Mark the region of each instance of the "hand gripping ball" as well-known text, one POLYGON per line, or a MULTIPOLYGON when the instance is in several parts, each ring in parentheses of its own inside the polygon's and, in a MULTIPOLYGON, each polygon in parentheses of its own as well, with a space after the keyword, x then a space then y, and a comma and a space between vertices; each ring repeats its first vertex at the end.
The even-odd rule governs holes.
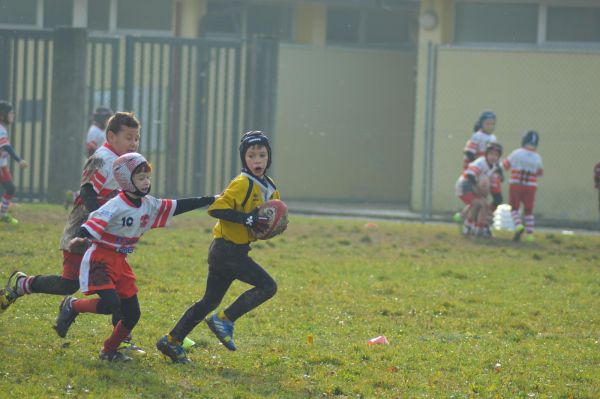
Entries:
POLYGON ((288 223, 288 210, 286 205, 283 201, 276 199, 265 202, 261 205, 258 212, 259 218, 266 218, 266 221, 263 225, 263 229, 259 231, 255 229, 251 229, 253 236, 258 239, 265 240, 269 239, 282 233, 286 230, 288 223))

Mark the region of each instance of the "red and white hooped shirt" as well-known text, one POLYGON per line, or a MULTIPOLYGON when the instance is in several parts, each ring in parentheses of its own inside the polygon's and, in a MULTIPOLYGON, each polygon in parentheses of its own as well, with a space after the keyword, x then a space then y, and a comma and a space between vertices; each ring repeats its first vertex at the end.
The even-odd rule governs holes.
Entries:
POLYGON ((118 184, 114 178, 112 169, 114 161, 118 158, 118 156, 112 147, 108 143, 104 143, 92 156, 100 161, 98 167, 91 169, 86 175, 86 169, 84 169, 81 185, 87 183, 91 183, 98 196, 98 201, 101 205, 113 197, 120 188, 118 184))
MULTIPOLYGON (((474 160, 484 155, 488 144, 497 142, 497 137, 493 134, 489 134, 480 130, 474 133, 473 133, 471 137, 467 142, 463 151, 472 153, 475 156, 474 160)), ((469 163, 468 159, 465 157, 464 168, 465 170, 469 163)))
MULTIPOLYGON (((104 145, 97 149, 95 153, 87 160, 84 166, 80 183, 80 188, 87 184, 91 184, 98 195, 97 198, 99 205, 102 205, 117 194, 120 188, 113 175, 112 168, 114 162, 119 156, 112 147, 106 142, 104 145)), ((78 196, 75 200, 73 208, 69 216, 62 235, 59 247, 63 250, 68 250, 68 246, 71 239, 75 237, 81 226, 88 218, 89 213, 85 208, 82 199, 78 196)))
POLYGON ((158 199, 150 195, 143 197, 139 207, 132 203, 122 191, 117 196, 107 202, 97 210, 91 213, 87 221, 82 225, 91 235, 95 244, 125 254, 132 253, 140 237, 148 230, 168 226, 176 208, 176 200, 166 199, 158 199))
POLYGON ((537 186, 537 178, 543 175, 543 165, 541 156, 535 151, 524 148, 520 148, 513 151, 507 158, 503 160, 502 165, 505 170, 511 170, 511 174, 509 184, 516 184, 528 186, 537 186))
POLYGON ((472 162, 468 164, 468 167, 464 171, 459 177, 455 185, 455 192, 458 197, 462 196, 464 194, 463 187, 464 189, 464 184, 467 180, 469 175, 473 175, 475 179, 478 183, 481 176, 485 176, 491 178, 498 169, 497 164, 490 167, 487 161, 485 156, 481 156, 472 162))

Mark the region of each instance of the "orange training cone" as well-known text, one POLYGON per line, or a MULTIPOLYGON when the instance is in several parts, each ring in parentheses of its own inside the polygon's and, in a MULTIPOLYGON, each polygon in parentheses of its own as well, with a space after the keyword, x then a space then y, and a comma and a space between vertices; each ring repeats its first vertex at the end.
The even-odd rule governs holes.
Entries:
POLYGON ((388 345, 389 343, 389 342, 385 336, 379 336, 369 340, 368 343, 369 345, 378 344, 383 344, 388 345))

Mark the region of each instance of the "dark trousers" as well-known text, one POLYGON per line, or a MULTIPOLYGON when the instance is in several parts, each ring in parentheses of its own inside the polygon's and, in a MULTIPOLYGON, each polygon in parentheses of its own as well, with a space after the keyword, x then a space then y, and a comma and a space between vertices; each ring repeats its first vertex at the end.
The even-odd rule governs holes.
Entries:
POLYGON ((247 256, 250 249, 249 245, 238 245, 223 239, 215 239, 209 248, 208 263, 208 273, 205 292, 203 298, 187 309, 170 334, 174 338, 181 341, 212 311, 217 308, 231 284, 236 279, 244 282, 255 287, 240 295, 224 312, 228 319, 233 321, 261 304, 275 295, 277 288, 276 282, 260 265, 247 256))

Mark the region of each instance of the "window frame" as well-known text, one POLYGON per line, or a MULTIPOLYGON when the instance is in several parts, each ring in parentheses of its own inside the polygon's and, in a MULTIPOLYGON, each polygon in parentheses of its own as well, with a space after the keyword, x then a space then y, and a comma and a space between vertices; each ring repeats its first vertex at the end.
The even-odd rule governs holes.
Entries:
MULTIPOLYGON (((327 13, 330 9, 345 10, 355 10, 359 13, 358 20, 358 40, 355 42, 331 42, 326 36, 325 45, 329 47, 364 49, 400 50, 411 50, 416 48, 417 43, 411 43, 410 41, 397 43, 370 43, 367 39, 367 26, 368 14, 371 9, 348 6, 341 6, 337 4, 327 6, 327 13)), ((405 7, 393 9, 396 11, 406 10, 407 14, 411 14, 416 25, 418 22, 418 9, 412 9, 405 7)), ((327 15, 326 16, 326 30, 328 27, 327 15)))
POLYGON ((236 39, 240 38, 245 39, 249 39, 248 25, 249 27, 248 19, 249 15, 248 8, 254 6, 265 6, 278 7, 280 14, 280 19, 286 12, 291 16, 290 27, 290 33, 288 38, 278 39, 282 43, 295 43, 296 39, 295 32, 295 7, 290 3, 271 0, 272 1, 253 1, 240 4, 240 33, 220 32, 203 31, 204 35, 209 38, 232 38, 236 39))
MULTIPOLYGON (((173 24, 173 20, 175 16, 175 4, 174 0, 169 0, 171 9, 171 19, 170 23, 171 25, 169 29, 140 29, 118 28, 118 4, 120 0, 111 0, 109 12, 109 29, 108 33, 121 33, 127 35, 142 35, 165 36, 165 37, 174 36, 175 28, 173 24)), ((99 33, 104 31, 95 31, 99 33)))
POLYGON ((590 48, 600 48, 600 40, 596 41, 564 41, 556 40, 548 41, 548 34, 547 26, 548 20, 548 8, 570 8, 595 9, 600 11, 600 4, 596 3, 592 4, 584 2, 573 1, 573 4, 557 4, 554 2, 550 2, 547 4, 542 5, 545 15, 545 28, 540 43, 553 47, 567 47, 590 48))
POLYGON ((563 0, 456 0, 455 6, 460 3, 464 4, 468 3, 489 4, 534 4, 538 6, 538 22, 537 38, 535 43, 492 42, 485 41, 473 42, 456 42, 456 12, 454 15, 452 39, 451 45, 459 47, 486 47, 509 48, 545 47, 552 48, 588 48, 593 49, 600 48, 600 42, 552 41, 547 40, 548 7, 555 7, 584 8, 596 8, 600 9, 600 4, 594 0, 571 0, 567 3, 563 0))
POLYGON ((0 29, 14 29, 18 30, 31 29, 44 29, 43 13, 44 5, 44 0, 37 0, 35 6, 35 20, 36 20, 35 24, 0 24, 0 29))

